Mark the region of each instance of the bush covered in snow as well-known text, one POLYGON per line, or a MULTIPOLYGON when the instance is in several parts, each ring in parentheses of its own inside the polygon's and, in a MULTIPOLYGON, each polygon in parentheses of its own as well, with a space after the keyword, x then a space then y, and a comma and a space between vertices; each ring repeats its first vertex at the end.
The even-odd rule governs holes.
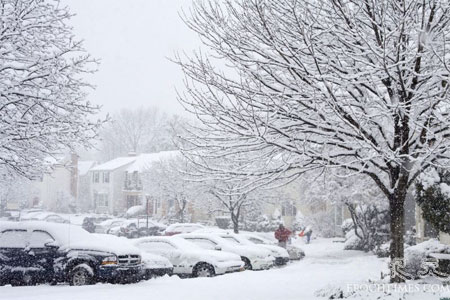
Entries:
POLYGON ((422 263, 425 259, 427 257, 432 253, 445 253, 450 254, 450 246, 442 244, 436 239, 431 239, 425 242, 406 248, 405 251, 405 270, 410 274, 414 276, 418 276, 418 272, 421 268, 422 263))
POLYGON ((450 233, 450 171, 442 170, 436 171, 434 168, 429 170, 420 177, 416 185, 416 200, 422 210, 423 218, 427 221, 434 227, 439 230, 446 233, 450 233))
POLYGON ((271 232, 276 230, 282 222, 281 218, 267 217, 269 216, 262 214, 264 215, 260 215, 255 219, 253 219, 245 220, 242 225, 242 229, 245 230, 249 231, 266 232, 271 232))

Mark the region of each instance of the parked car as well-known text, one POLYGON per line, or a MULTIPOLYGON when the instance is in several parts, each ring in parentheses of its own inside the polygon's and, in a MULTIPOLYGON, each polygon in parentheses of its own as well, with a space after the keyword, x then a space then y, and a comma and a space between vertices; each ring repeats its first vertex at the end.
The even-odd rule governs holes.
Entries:
POLYGON ((169 225, 166 229, 165 232, 165 236, 170 236, 183 233, 188 233, 205 228, 203 225, 195 223, 177 223, 169 225))
POLYGON ((143 268, 139 249, 112 236, 108 238, 101 238, 105 235, 96 235, 88 233, 79 226, 38 221, 29 222, 0 222, 0 284, 29 285, 48 282, 48 283, 67 282, 71 285, 84 285, 96 282, 131 282, 141 280, 143 273, 143 268))
POLYGON ((168 275, 173 275, 173 266, 171 262, 166 258, 162 256, 149 253, 150 252, 142 252, 142 261, 144 265, 144 271, 145 269, 144 278, 146 280, 154 277, 168 275))
MULTIPOLYGON (((288 244, 286 248, 287 251, 289 255, 289 259, 292 260, 298 260, 302 259, 305 255, 304 251, 301 248, 297 246, 288 244)), ((276 245, 276 243, 268 239, 262 237, 255 234, 247 233, 241 234, 252 242, 256 244, 263 245, 276 245)))
POLYGON ((116 218, 112 218, 114 219, 109 219, 96 224, 95 231, 97 233, 106 233, 108 234, 111 228, 117 227, 121 225, 127 219, 116 218))
POLYGON ((230 242, 216 234, 204 234, 190 233, 188 234, 180 234, 179 236, 205 249, 230 252, 239 255, 244 263, 244 268, 250 270, 260 270, 272 268, 275 260, 270 251, 256 246, 242 245, 230 242))
POLYGON ((146 237, 135 240, 133 244, 144 252, 160 255, 166 257, 173 265, 173 273, 177 275, 199 277, 209 277, 230 272, 234 272, 243 269, 244 264, 241 260, 239 256, 231 253, 206 250, 199 247, 179 237, 166 237, 146 237))
POLYGON ((150 219, 148 221, 148 225, 146 219, 130 219, 123 221, 120 225, 113 227, 108 230, 108 233, 118 236, 123 236, 129 238, 135 238, 147 236, 154 236, 161 235, 164 230, 166 226, 150 219))
POLYGON ((21 221, 41 221, 57 223, 71 223, 67 219, 58 214, 57 214, 50 212, 40 211, 36 211, 38 212, 31 212, 21 216, 21 221))
POLYGON ((275 259, 274 264, 277 265, 285 265, 290 260, 288 252, 284 248, 274 245, 262 244, 258 244, 251 241, 247 238, 241 234, 236 234, 227 232, 225 233, 217 234, 226 240, 239 245, 247 245, 261 247, 270 251, 272 255, 275 259))

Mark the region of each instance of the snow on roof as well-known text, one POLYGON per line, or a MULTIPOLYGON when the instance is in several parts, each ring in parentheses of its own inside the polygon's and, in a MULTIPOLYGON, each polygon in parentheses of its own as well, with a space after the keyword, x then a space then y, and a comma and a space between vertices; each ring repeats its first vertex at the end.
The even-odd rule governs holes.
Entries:
POLYGON ((180 151, 161 151, 163 152, 141 154, 137 156, 135 161, 126 169, 126 171, 131 172, 141 172, 150 167, 152 163, 161 161, 166 159, 170 159, 176 157, 180 155, 180 151))
POLYGON ((128 172, 141 172, 150 167, 152 163, 160 161, 165 159, 169 159, 180 155, 180 151, 164 151, 156 153, 145 153, 135 156, 123 157, 119 157, 105 163, 99 165, 92 168, 91 171, 111 171, 124 166, 128 166, 126 170, 128 172))
POLYGON ((87 174, 88 172, 96 163, 95 161, 79 161, 78 164, 78 172, 79 176, 83 176, 87 174))
POLYGON ((130 164, 134 162, 137 158, 138 157, 134 156, 132 157, 119 157, 104 163, 96 166, 90 169, 92 170, 89 171, 111 171, 116 169, 130 164))

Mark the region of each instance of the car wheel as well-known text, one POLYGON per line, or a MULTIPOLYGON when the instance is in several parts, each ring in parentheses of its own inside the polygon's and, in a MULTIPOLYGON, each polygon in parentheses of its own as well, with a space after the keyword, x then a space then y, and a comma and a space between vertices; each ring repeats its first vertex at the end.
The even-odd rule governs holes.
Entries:
POLYGON ((244 263, 244 269, 247 270, 252 270, 252 266, 249 259, 247 257, 243 257, 241 258, 244 263))
POLYGON ((205 263, 202 263, 198 264, 194 267, 193 274, 194 277, 213 277, 215 274, 214 268, 212 265, 205 263))
POLYGON ((77 266, 70 272, 69 279, 69 284, 73 286, 79 286, 88 285, 93 283, 93 276, 85 267, 81 266, 77 266))

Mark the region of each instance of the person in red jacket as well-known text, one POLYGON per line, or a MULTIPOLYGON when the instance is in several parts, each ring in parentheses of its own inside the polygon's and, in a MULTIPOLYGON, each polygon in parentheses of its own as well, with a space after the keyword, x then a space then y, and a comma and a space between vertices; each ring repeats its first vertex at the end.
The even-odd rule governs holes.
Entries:
POLYGON ((286 228, 285 228, 283 224, 280 224, 278 229, 275 232, 275 237, 278 241, 279 246, 286 248, 287 242, 292 232, 286 228))

